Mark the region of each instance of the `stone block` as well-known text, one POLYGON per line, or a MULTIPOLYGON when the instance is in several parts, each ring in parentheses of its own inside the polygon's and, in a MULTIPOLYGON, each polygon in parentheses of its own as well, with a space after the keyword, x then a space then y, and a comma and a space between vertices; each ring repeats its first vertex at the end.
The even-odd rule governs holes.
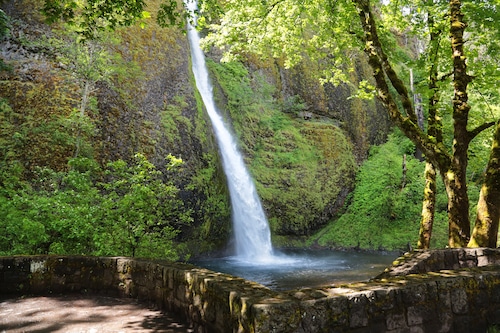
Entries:
POLYGON ((434 303, 426 303, 424 304, 420 304, 413 306, 407 307, 407 320, 408 326, 412 326, 421 325, 428 321, 432 321, 435 317, 436 309, 434 303))
POLYGON ((453 322, 453 332, 456 333, 466 333, 481 332, 485 332, 485 330, 479 331, 474 330, 474 325, 478 325, 481 323, 471 323, 470 317, 466 316, 455 316, 453 322))
POLYGON ((315 332, 324 332, 328 331, 328 327, 331 327, 335 325, 334 320, 335 316, 331 313, 330 303, 326 297, 315 299, 311 299, 300 302, 301 322, 301 326, 307 327, 310 331, 315 332))
POLYGON ((401 289, 401 297, 405 305, 408 305, 421 303, 426 301, 427 299, 427 285, 423 283, 419 283, 417 284, 413 284, 401 289))
MULTIPOLYGON (((15 270, 22 272, 30 272, 32 258, 28 257, 20 256, 18 257, 14 257, 12 264, 13 264, 11 268, 15 268, 15 270)), ((36 259, 34 260, 39 261, 45 260, 43 258, 43 257, 35 257, 36 259)))
POLYGON ((455 289, 451 290, 450 294, 451 298, 452 308, 453 313, 458 314, 466 314, 468 311, 468 300, 466 291, 462 288, 458 288, 460 289, 455 289))
POLYGON ((499 307, 490 308, 488 312, 487 310, 486 319, 488 324, 491 325, 500 325, 500 309, 499 307))
POLYGON ((369 323, 367 310, 367 306, 368 300, 364 294, 350 296, 348 298, 350 304, 349 317, 350 328, 366 327, 369 323))
POLYGON ((334 327, 339 326, 347 326, 349 321, 349 300, 344 296, 338 296, 336 297, 328 297, 327 299, 329 310, 331 317, 330 319, 332 324, 334 327))
POLYGON ((452 311, 451 313, 451 309, 447 312, 446 309, 442 309, 441 311, 437 312, 437 319, 436 323, 438 324, 438 329, 434 331, 439 332, 449 332, 452 330, 454 317, 452 311))
POLYGON ((405 316, 404 309, 400 309, 398 310, 394 310, 387 313, 386 318, 386 326, 388 331, 399 330, 404 329, 408 329, 405 316))
POLYGON ((390 310, 394 308, 394 307, 398 307, 402 305, 403 301, 402 302, 401 291, 399 288, 395 288, 391 286, 381 286, 374 290, 376 301, 378 307, 383 310, 390 310))
MULTIPOLYGON (((424 327, 420 326, 412 326, 410 327, 409 328, 409 333, 425 333, 430 332, 432 331, 427 331, 424 327)), ((433 330, 432 332, 434 332, 433 330)))
POLYGON ((128 258, 118 258, 117 260, 116 269, 118 273, 127 275, 131 273, 132 269, 131 264, 131 260, 128 258))
POLYGON ((448 269, 456 269, 460 268, 460 263, 457 252, 455 250, 453 251, 444 251, 443 269, 442 267, 441 270, 448 269))
POLYGON ((297 302, 284 299, 285 300, 275 299, 267 299, 261 303, 253 304, 252 309, 253 324, 254 326, 255 332, 292 332, 299 327, 302 318, 300 308, 297 302))

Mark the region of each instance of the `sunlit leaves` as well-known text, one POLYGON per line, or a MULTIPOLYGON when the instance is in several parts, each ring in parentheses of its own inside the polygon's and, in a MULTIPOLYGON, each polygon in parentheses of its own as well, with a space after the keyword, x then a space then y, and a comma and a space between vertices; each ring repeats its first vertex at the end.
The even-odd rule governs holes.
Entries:
POLYGON ((144 10, 145 4, 143 0, 46 0, 45 1, 42 9, 49 22, 53 23, 62 20, 76 27, 77 31, 87 38, 92 39, 100 31, 108 29, 113 30, 120 26, 127 26, 132 24, 144 17, 144 10))
POLYGON ((179 28, 183 28, 185 25, 185 19, 187 16, 187 12, 185 12, 183 7, 179 6, 177 0, 165 0, 160 4, 160 8, 157 14, 157 21, 159 25, 164 27, 169 26, 176 26, 179 28))
POLYGON ((375 92, 375 87, 366 80, 363 80, 359 82, 359 83, 357 91, 348 99, 355 98, 368 99, 368 100, 372 99, 375 95, 376 91, 375 92))
POLYGON ((101 32, 105 30, 114 30, 119 27, 131 25, 137 23, 144 28, 151 16, 155 16, 158 24, 163 27, 170 26, 176 26, 182 29, 185 25, 185 21, 189 14, 177 0, 162 0, 157 11, 153 14, 147 10, 146 2, 143 0, 45 0, 42 9, 49 23, 53 23, 61 21, 65 22, 73 26, 76 31, 81 35, 83 39, 93 39, 101 32))
MULTIPOLYGON (((354 10, 349 1, 294 1, 290 0, 272 1, 243 1, 232 0, 224 2, 223 7, 224 13, 220 19, 211 22, 208 26, 210 32, 203 43, 216 46, 224 51, 223 61, 230 61, 248 53, 258 54, 263 57, 273 57, 277 59, 282 59, 285 67, 295 66, 306 54, 314 59, 321 59, 332 63, 331 68, 343 66, 349 67, 349 48, 359 45, 356 37, 357 28, 352 21, 354 10)), ((339 75, 341 71, 330 70, 326 75, 330 78, 339 75)))

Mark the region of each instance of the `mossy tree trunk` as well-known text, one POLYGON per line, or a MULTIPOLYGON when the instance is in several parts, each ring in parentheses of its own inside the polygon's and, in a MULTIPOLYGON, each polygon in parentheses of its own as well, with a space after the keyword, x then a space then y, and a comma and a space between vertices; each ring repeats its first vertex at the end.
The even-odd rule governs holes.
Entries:
POLYGON ((80 106, 80 110, 77 125, 75 143, 75 147, 74 158, 78 157, 80 152, 83 139, 82 138, 82 127, 85 120, 85 113, 94 84, 94 82, 90 82, 90 80, 84 79, 82 91, 82 96, 80 106))
POLYGON ((436 171, 432 163, 426 161, 425 173, 424 173, 426 182, 424 190, 424 196, 422 208, 422 213, 420 226, 419 237, 417 248, 422 249, 430 249, 430 244, 435 214, 436 192, 436 171))
POLYGON ((477 215, 474 228, 471 239, 468 245, 470 247, 491 247, 493 248, 497 246, 497 237, 500 220, 500 121, 497 122, 493 141, 492 145, 492 149, 486 170, 484 183, 481 189, 480 196, 477 207, 477 215))
POLYGON ((450 10, 450 36, 452 44, 454 75, 453 79, 455 91, 453 102, 454 136, 452 153, 448 153, 443 143, 436 140, 436 138, 424 133, 419 127, 407 89, 391 66, 379 40, 376 23, 372 13, 369 0, 352 0, 357 10, 364 33, 365 50, 376 82, 378 97, 386 107, 392 120, 415 145, 423 151, 427 158, 439 171, 442 176, 448 196, 449 247, 462 247, 467 245, 470 237, 469 205, 466 182, 466 172, 468 157, 467 151, 470 141, 478 134, 493 124, 484 124, 472 131, 467 130, 468 113, 471 107, 468 105, 467 86, 472 78, 467 75, 467 71, 463 49, 463 35, 466 25, 463 19, 460 0, 451 0, 449 4, 450 10), (400 109, 389 89, 389 83, 394 88, 401 105, 400 109))
POLYGON ((450 34, 453 64, 453 77, 454 93, 453 102, 454 138, 452 151, 453 159, 452 168, 443 174, 443 178, 448 196, 449 238, 449 243, 450 247, 459 247, 466 246, 470 237, 469 204, 467 193, 466 176, 466 172, 468 160, 468 149, 471 138, 467 129, 470 106, 468 102, 467 86, 471 82, 471 78, 467 73, 466 59, 463 48, 464 42, 463 35, 467 25, 464 20, 464 16, 461 10, 461 0, 452 0, 449 2, 450 16, 450 34))
MULTIPOLYGON (((429 56, 431 60, 431 66, 429 72, 429 78, 428 87, 431 94, 428 101, 428 135, 434 137, 437 142, 442 144, 443 140, 441 121, 438 115, 438 105, 440 98, 438 83, 438 57, 440 46, 440 36, 442 32, 440 28, 436 26, 432 13, 428 13, 428 25, 430 33, 429 48, 429 56)), ((435 216, 436 190, 437 186, 436 181, 437 170, 431 162, 427 159, 424 174, 425 181, 419 237, 417 248, 422 249, 426 249, 430 248, 430 243, 432 234, 432 230, 435 216)))

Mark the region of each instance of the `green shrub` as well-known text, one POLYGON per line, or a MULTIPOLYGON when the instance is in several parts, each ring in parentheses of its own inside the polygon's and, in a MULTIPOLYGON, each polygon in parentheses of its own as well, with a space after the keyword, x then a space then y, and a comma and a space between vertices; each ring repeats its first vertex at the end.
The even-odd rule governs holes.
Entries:
MULTIPOLYGON (((15 173, 2 173, 1 183, 6 185, 0 193, 0 216, 3 217, 0 224, 0 255, 19 254, 75 254, 98 255, 121 255, 178 259, 174 240, 179 228, 191 222, 191 212, 185 209, 178 195, 178 190, 170 180, 164 181, 162 172, 158 170, 141 154, 136 154, 134 162, 129 165, 121 160, 110 163, 103 172, 94 160, 85 158, 74 159, 70 161, 68 171, 54 171, 48 168, 36 168, 31 186, 21 182, 15 173), (105 182, 97 182, 105 173, 105 182)), ((183 161, 168 155, 168 169, 172 170, 183 161)))

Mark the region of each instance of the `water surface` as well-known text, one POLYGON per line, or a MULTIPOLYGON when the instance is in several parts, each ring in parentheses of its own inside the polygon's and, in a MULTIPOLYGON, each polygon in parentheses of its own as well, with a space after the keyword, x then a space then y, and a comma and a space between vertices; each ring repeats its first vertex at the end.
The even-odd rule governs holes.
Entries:
POLYGON ((365 252, 330 250, 319 250, 295 249, 293 250, 283 250, 268 260, 254 262, 236 257, 208 258, 193 260, 193 264, 215 271, 229 274, 247 279, 261 284, 277 291, 289 290, 312 287, 319 287, 348 282, 366 281, 380 273, 394 261, 398 254, 394 252, 365 252))

